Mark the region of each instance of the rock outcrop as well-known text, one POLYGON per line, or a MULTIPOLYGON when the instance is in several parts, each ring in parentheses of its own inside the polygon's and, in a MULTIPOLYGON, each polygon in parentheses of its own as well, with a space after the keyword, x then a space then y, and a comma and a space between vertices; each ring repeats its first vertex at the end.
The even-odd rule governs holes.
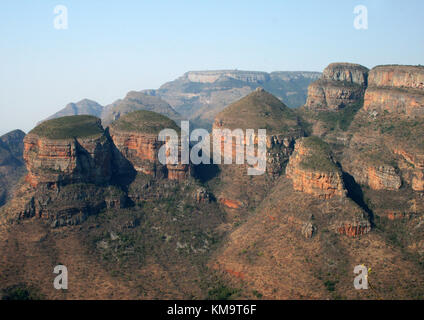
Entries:
POLYGON ((23 157, 28 171, 27 181, 31 186, 36 187, 41 184, 53 187, 74 183, 84 183, 105 184, 110 181, 112 174, 111 144, 102 127, 99 119, 92 116, 72 116, 46 121, 31 131, 24 139, 24 153, 23 157))
POLYGON ((165 165, 160 163, 158 155, 160 149, 165 143, 158 140, 158 135, 161 130, 166 129, 174 129, 177 133, 181 130, 173 121, 166 117, 150 111, 137 111, 121 117, 110 126, 109 131, 111 137, 115 145, 124 157, 130 161, 136 171, 159 178, 166 178, 179 181, 187 179, 190 173, 190 169, 189 165, 179 163, 177 164, 169 164, 165 165))
POLYGON ((290 158, 289 164, 287 165, 286 172, 287 177, 291 179, 293 183, 293 188, 298 191, 308 193, 323 199, 329 199, 336 196, 342 197, 346 195, 346 190, 345 190, 341 172, 334 162, 330 153, 329 146, 318 138, 314 137, 309 137, 298 140, 294 151, 290 158))
POLYGON ((369 111, 385 112, 394 113, 408 117, 424 116, 424 67, 420 66, 408 66, 391 65, 387 66, 379 66, 372 69, 369 75, 369 85, 365 95, 364 104, 364 110, 369 111))
POLYGON ((367 86, 368 70, 367 68, 357 64, 341 63, 332 63, 325 69, 321 78, 311 84, 308 89, 308 96, 306 106, 308 109, 319 110, 338 110, 352 104, 357 103, 363 98, 366 86, 367 86))
POLYGON ((223 111, 217 115, 213 126, 212 135, 212 140, 217 141, 221 139, 222 153, 225 149, 227 143, 231 145, 233 163, 235 163, 237 152, 237 143, 236 139, 227 139, 217 136, 219 132, 226 129, 232 130, 241 129, 245 135, 248 128, 255 130, 254 135, 251 142, 247 139, 246 134, 242 141, 243 151, 249 145, 253 144, 256 148, 258 143, 258 138, 257 134, 259 129, 266 129, 267 169, 267 173, 272 174, 281 174, 284 164, 288 159, 293 150, 295 140, 304 135, 303 131, 294 112, 282 103, 275 97, 261 88, 257 88, 254 92, 242 99, 229 106, 223 111))

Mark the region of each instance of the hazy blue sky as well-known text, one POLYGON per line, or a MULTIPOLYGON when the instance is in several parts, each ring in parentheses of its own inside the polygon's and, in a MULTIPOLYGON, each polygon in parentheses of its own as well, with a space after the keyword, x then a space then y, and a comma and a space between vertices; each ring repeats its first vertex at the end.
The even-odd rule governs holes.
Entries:
POLYGON ((129 90, 156 88, 190 70, 219 69, 232 69, 270 71, 283 70, 301 70, 320 71, 331 62, 343 61, 359 63, 369 67, 381 64, 424 64, 424 0, 391 1, 387 0, 354 1, 350 0, 318 1, 314 0, 234 1, 229 0, 117 1, 71 0, 66 1, 30 0, 0 0, 0 134, 18 128, 28 131, 40 120, 57 111, 68 103, 87 98, 106 104, 124 96, 129 90), (367 5, 369 17, 369 30, 356 30, 353 26, 354 6, 367 5), (68 8, 68 30, 56 30, 53 26, 55 6, 63 4, 68 8))

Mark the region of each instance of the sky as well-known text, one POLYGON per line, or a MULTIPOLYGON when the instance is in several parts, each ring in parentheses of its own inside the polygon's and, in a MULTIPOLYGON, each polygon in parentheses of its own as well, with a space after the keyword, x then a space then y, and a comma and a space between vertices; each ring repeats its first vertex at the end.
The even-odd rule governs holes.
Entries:
POLYGON ((389 0, 263 0, 259 1, 201 0, 100 1, 96 0, 0 0, 0 135, 17 128, 29 132, 36 123, 63 108, 66 104, 88 98, 105 105, 123 97, 129 90, 156 89, 164 83, 175 79, 187 71, 198 70, 232 69, 262 71, 322 71, 330 62, 354 62, 370 67, 382 64, 424 64, 424 0, 393 1, 389 0), (368 12, 368 29, 356 29, 354 7, 364 5, 368 12), (60 14, 53 11, 58 4, 67 7, 68 29, 55 29, 55 22, 60 14))

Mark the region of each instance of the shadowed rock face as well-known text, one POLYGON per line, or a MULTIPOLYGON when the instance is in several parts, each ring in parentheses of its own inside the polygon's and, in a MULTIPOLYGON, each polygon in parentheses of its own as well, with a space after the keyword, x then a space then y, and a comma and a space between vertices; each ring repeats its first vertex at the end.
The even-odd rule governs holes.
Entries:
POLYGON ((306 104, 307 108, 318 110, 337 110, 345 107, 351 104, 356 103, 362 99, 367 85, 368 69, 360 65, 345 63, 335 63, 329 65, 324 71, 321 78, 310 85, 308 89, 308 96, 306 104))
POLYGON ((293 188, 298 191, 308 193, 323 199, 329 199, 336 196, 342 197, 346 195, 346 190, 345 190, 341 172, 334 163, 325 143, 314 137, 300 139, 297 141, 295 149, 286 168, 286 174, 293 182, 293 188))
POLYGON ((22 157, 23 151, 23 140, 25 133, 20 130, 15 130, 0 137, 0 206, 2 206, 10 197, 14 188, 20 179, 25 173, 25 168, 22 157))
POLYGON ((183 165, 179 164, 173 165, 169 164, 165 165, 159 162, 158 154, 160 149, 165 143, 158 140, 158 135, 161 130, 166 128, 178 131, 180 130, 174 122, 164 116, 148 111, 137 111, 123 117, 112 124, 109 131, 112 139, 115 145, 125 158, 131 162, 135 170, 159 178, 167 178, 171 180, 183 180, 188 178, 190 170, 189 165, 183 165))

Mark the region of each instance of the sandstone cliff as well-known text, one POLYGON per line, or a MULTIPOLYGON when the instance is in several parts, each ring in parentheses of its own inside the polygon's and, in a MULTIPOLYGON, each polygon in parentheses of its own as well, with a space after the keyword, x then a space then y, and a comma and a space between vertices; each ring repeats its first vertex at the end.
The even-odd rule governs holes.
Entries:
POLYGON ((177 133, 181 130, 172 120, 156 113, 148 111, 137 111, 123 116, 112 124, 109 131, 114 144, 124 157, 130 161, 136 171, 159 178, 167 178, 171 180, 182 180, 187 179, 190 173, 189 165, 175 164, 170 164, 164 165, 159 162, 158 152, 164 142, 158 140, 158 135, 161 130, 166 129, 174 129, 177 133))
POLYGON ((366 111, 389 112, 409 117, 424 116, 424 67, 420 66, 403 66, 395 65, 393 66, 379 66, 372 69, 369 75, 369 86, 366 92, 364 103, 364 108, 366 111))
POLYGON ((24 139, 24 158, 28 171, 27 182, 35 188, 41 183, 52 187, 80 182, 87 183, 104 184, 109 182, 112 174, 111 161, 111 144, 104 132, 99 119, 91 116, 75 116, 55 119, 43 123, 31 131, 24 139))
POLYGON ((310 85, 308 89, 308 96, 306 104, 306 108, 317 110, 339 110, 362 99, 367 85, 368 69, 360 65, 345 63, 332 63, 325 69, 321 78, 310 85))
POLYGON ((308 193, 323 199, 328 199, 337 196, 343 197, 347 194, 343 183, 341 171, 334 162, 331 155, 329 146, 318 138, 314 137, 309 137, 298 140, 294 151, 286 168, 286 174, 288 178, 292 179, 293 183, 293 188, 298 191, 308 193))

